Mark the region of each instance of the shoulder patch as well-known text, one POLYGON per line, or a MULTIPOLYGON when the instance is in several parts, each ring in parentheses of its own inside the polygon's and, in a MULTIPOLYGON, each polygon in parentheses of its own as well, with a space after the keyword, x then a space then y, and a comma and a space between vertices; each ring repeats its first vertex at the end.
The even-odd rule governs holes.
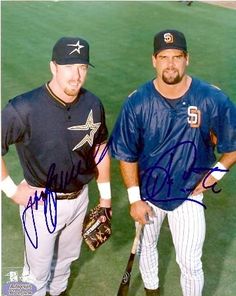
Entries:
POLYGON ((217 86, 212 84, 210 85, 219 90, 222 90, 217 86))
POLYGON ((133 94, 137 92, 137 89, 135 90, 128 95, 128 98, 130 98, 133 94))

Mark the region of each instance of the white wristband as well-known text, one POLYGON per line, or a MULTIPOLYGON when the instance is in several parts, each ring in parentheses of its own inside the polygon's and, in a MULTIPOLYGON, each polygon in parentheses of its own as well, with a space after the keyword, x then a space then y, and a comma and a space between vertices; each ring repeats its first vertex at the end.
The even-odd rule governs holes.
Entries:
POLYGON ((103 199, 107 199, 107 200, 111 199, 111 189, 110 182, 106 182, 104 183, 97 183, 98 189, 100 194, 100 198, 103 199))
POLYGON ((3 180, 1 182, 1 189, 5 194, 8 198, 12 198, 14 194, 15 194, 17 190, 17 186, 13 181, 10 176, 8 176, 3 180))
POLYGON ((141 200, 140 191, 140 190, 139 186, 134 186, 132 187, 131 187, 127 189, 128 193, 128 197, 130 204, 135 203, 133 202, 139 201, 141 200))
POLYGON ((224 165, 219 162, 217 162, 213 168, 213 169, 215 168, 219 169, 219 171, 217 170, 212 172, 211 175, 217 180, 223 179, 221 178, 227 173, 228 169, 227 168, 226 169, 224 165))

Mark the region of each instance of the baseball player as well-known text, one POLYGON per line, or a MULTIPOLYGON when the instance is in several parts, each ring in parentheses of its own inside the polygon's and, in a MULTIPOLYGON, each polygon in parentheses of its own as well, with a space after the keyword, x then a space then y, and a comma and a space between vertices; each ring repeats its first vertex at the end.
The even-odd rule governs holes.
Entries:
POLYGON ((18 96, 8 102, 2 113, 2 155, 6 154, 11 144, 15 144, 23 171, 24 180, 17 186, 9 175, 5 162, 2 159, 2 176, 1 189, 12 201, 20 205, 21 219, 25 237, 25 250, 23 276, 24 281, 33 283, 37 289, 35 296, 45 296, 47 291, 52 296, 65 295, 69 277, 71 263, 79 257, 82 240, 81 231, 88 204, 88 184, 95 176, 100 194, 100 207, 111 208, 111 198, 109 169, 110 161, 106 147, 106 141, 108 136, 103 105, 98 97, 83 87, 88 72, 89 60, 89 45, 87 41, 79 37, 63 37, 58 40, 53 48, 52 57, 50 64, 52 79, 47 83, 31 91, 18 96))
POLYGON ((165 217, 167 216, 176 252, 176 259, 181 271, 181 284, 183 296, 198 296, 202 295, 204 280, 201 258, 205 232, 204 208, 202 204, 203 192, 208 189, 218 192, 216 184, 236 161, 236 107, 222 91, 198 79, 186 74, 186 68, 189 63, 189 58, 185 36, 181 32, 174 30, 165 30, 156 34, 154 38, 154 50, 152 58, 153 67, 156 71, 156 77, 135 90, 127 99, 124 104, 112 134, 111 147, 112 156, 120 160, 121 173, 128 191, 128 195, 131 206, 130 213, 134 220, 145 225, 142 238, 139 245, 139 266, 147 295, 160 295, 158 272, 158 259, 157 244, 161 226, 165 217), (214 152, 215 144, 221 156, 216 164, 214 152), (217 139, 217 143, 213 144, 212 138, 217 139))

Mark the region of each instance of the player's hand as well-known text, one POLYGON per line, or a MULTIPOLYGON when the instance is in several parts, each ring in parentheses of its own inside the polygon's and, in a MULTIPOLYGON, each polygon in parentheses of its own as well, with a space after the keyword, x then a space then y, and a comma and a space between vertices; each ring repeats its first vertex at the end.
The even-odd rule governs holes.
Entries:
POLYGON ((100 207, 111 208, 111 199, 104 199, 100 198, 99 205, 100 203, 100 207))
POLYGON ((130 214, 133 219, 141 224, 146 224, 150 223, 149 218, 150 217, 154 217, 154 213, 153 210, 149 204, 144 201, 140 200, 141 201, 137 201, 131 204, 130 209, 130 214))
POLYGON ((99 203, 100 207, 103 208, 108 208, 110 209, 109 213, 111 218, 112 214, 111 205, 111 199, 104 199, 100 198, 99 203))
MULTIPOLYGON (((30 186, 24 179, 17 187, 17 190, 13 197, 11 198, 14 203, 25 206, 29 205, 29 200, 31 199, 31 203, 32 205, 35 201, 35 197, 36 195, 36 199, 40 199, 41 190, 42 191, 44 191, 44 188, 38 188, 30 186), (37 194, 36 192, 37 190, 37 194)), ((42 198, 41 200, 37 201, 39 205, 40 204, 43 204, 42 198)))
POLYGON ((190 195, 195 196, 201 193, 202 193, 207 190, 214 187, 218 181, 219 180, 216 180, 211 174, 206 177, 208 178, 203 178, 203 179, 197 186, 190 195))

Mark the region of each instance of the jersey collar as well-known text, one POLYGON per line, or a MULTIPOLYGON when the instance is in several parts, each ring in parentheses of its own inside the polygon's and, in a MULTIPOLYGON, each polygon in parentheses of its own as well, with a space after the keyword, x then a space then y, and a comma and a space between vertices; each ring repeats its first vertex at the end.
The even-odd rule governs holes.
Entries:
MULTIPOLYGON (((69 103, 64 102, 64 101, 57 96, 52 90, 49 85, 49 83, 48 81, 45 85, 47 90, 52 98, 57 102, 61 104, 62 106, 66 107, 70 106, 74 104, 79 100, 80 94, 79 94, 73 102, 69 103)), ((81 93, 83 93, 83 89, 81 87, 81 93)))

